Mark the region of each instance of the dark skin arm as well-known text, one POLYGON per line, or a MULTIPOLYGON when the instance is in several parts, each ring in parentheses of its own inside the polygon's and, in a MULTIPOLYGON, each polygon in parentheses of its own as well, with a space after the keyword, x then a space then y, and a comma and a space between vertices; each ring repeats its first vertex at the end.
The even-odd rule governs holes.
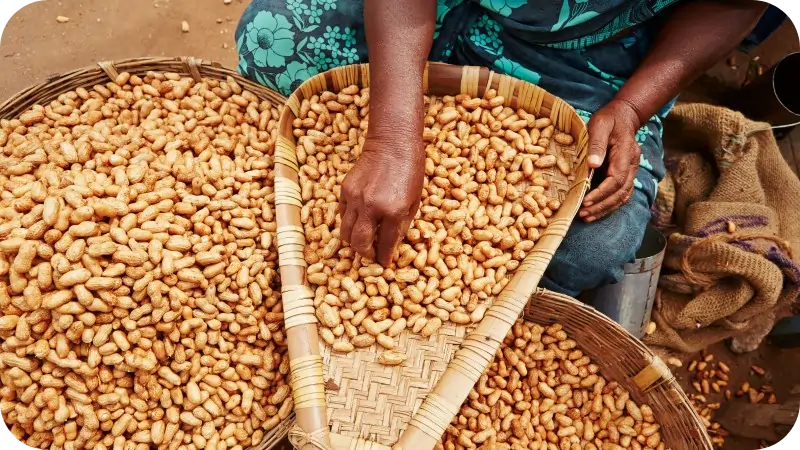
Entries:
MULTIPOLYGON (((360 158, 344 181, 340 209, 342 220, 341 237, 363 256, 385 265, 389 263, 418 208, 423 184, 424 146, 422 142, 422 73, 430 50, 435 23, 435 2, 424 0, 402 0, 394 2, 367 0, 365 4, 365 20, 371 67, 371 93, 370 129, 360 158)), ((767 7, 765 3, 748 0, 696 0, 675 7, 649 55, 612 101, 594 114, 589 124, 590 142, 589 166, 597 169, 608 155, 608 177, 586 197, 580 215, 587 221, 593 221, 609 215, 630 199, 641 150, 635 140, 636 131, 692 81, 715 63, 730 53, 751 31, 767 7)))
POLYGON ((641 150, 635 139, 636 131, 691 82, 737 47, 755 26, 768 4, 749 0, 697 0, 677 5, 661 31, 656 42, 643 62, 610 103, 593 114, 588 127, 590 140, 588 162, 591 168, 599 167, 608 154, 608 177, 586 197, 579 215, 589 222, 605 217, 627 202, 633 193, 633 185, 640 158, 641 150))
POLYGON ((424 178, 425 147, 422 140, 424 110, 422 80, 425 65, 432 43, 435 26, 436 2, 431 0, 401 0, 389 1, 365 0, 365 24, 370 63, 370 120, 368 134, 360 157, 343 182, 340 209, 342 219, 341 237, 363 256, 385 265, 389 263, 419 207, 424 178))

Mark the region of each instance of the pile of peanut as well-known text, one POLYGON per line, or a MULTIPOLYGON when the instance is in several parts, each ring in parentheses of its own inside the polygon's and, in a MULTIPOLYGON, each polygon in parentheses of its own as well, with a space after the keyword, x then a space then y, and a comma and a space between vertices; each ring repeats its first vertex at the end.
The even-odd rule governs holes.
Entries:
POLYGON ((638 406, 616 382, 607 382, 599 373, 600 368, 591 362, 568 336, 559 323, 545 327, 519 320, 513 327, 490 366, 472 390, 437 447, 441 450, 466 449, 596 450, 664 450, 665 446, 652 411, 647 405, 638 406))
POLYGON ((65 93, 49 104, 33 106, 15 120, 0 120, 0 411, 11 431, 21 441, 36 448, 152 449, 244 449, 256 444, 292 410, 277 264, 271 146, 276 136, 278 111, 232 80, 195 82, 174 74, 148 73, 144 78, 123 73, 113 82, 65 93))
POLYGON ((391 352, 378 360, 386 364, 402 364, 403 352, 395 349, 395 338, 406 328, 427 338, 447 322, 464 325, 481 321, 489 300, 501 292, 513 272, 532 249, 550 219, 560 207, 559 199, 547 197, 550 175, 556 166, 564 176, 571 176, 571 161, 549 153, 550 139, 555 139, 559 145, 570 146, 574 139, 568 134, 557 132, 549 118, 537 118, 527 112, 503 106, 504 99, 490 89, 482 100, 465 95, 426 98, 424 140, 426 144, 425 178, 421 206, 399 249, 399 257, 386 268, 361 257, 339 237, 340 218, 337 213, 343 180, 359 156, 367 132, 369 110, 369 89, 350 86, 338 93, 326 92, 303 101, 294 123, 303 205, 301 216, 307 242, 305 253, 308 280, 314 289, 321 338, 340 353, 376 344, 391 352))
MULTIPOLYGON (((695 392, 690 392, 687 387, 688 396, 711 437, 712 442, 719 448, 724 447, 726 439, 730 434, 729 430, 724 429, 719 422, 714 421, 715 416, 725 403, 736 402, 738 398, 746 399, 752 404, 765 403, 771 405, 778 403, 778 399, 774 387, 768 383, 771 377, 765 369, 757 365, 751 365, 749 375, 737 390, 732 384, 736 375, 728 364, 723 361, 715 359, 715 355, 704 349, 697 359, 692 360, 687 367, 691 385, 695 392)), ((768 446, 763 440, 760 449, 768 446)))

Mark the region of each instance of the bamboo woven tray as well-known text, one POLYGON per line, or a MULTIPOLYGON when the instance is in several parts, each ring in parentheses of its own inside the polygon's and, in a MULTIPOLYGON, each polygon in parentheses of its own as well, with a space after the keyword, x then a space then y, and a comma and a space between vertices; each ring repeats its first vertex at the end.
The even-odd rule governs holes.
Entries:
MULTIPOLYGON (((0 119, 11 119, 17 117, 34 104, 46 104, 58 98, 60 94, 82 87, 91 89, 92 86, 115 80, 119 73, 127 72, 133 75, 145 76, 148 71, 177 73, 184 76, 190 76, 197 81, 206 78, 225 81, 228 77, 234 78, 237 83, 254 94, 260 99, 269 101, 279 109, 286 99, 279 94, 259 84, 253 82, 241 76, 236 72, 223 67, 219 63, 207 61, 193 57, 146 57, 138 58, 99 62, 95 65, 81 68, 48 77, 46 81, 23 90, 0 104, 0 119)), ((285 438, 294 421, 293 413, 272 430, 265 433, 262 443, 248 450, 270 450, 277 447, 285 438)))
POLYGON ((606 379, 616 381, 631 394, 632 399, 638 404, 646 404, 650 406, 661 429, 663 440, 672 450, 712 450, 713 445, 699 416, 668 367, 640 341, 615 322, 593 308, 573 298, 539 288, 531 298, 523 313, 524 320, 543 325, 559 322, 568 335, 578 343, 584 354, 601 367, 601 373, 606 379))
POLYGON ((295 408, 299 425, 290 430, 290 439, 296 447, 306 449, 386 448, 397 443, 396 448, 420 450, 432 449, 479 377, 492 360, 498 347, 523 309, 567 231, 589 185, 590 171, 585 161, 588 139, 585 124, 570 106, 535 85, 477 67, 463 67, 432 63, 428 67, 423 81, 426 94, 442 96, 463 93, 480 98, 488 88, 496 89, 508 107, 524 109, 538 117, 549 117, 560 130, 573 135, 574 143, 567 147, 552 142, 548 154, 560 154, 573 163, 572 176, 566 177, 554 168, 544 172, 551 184, 549 196, 561 200, 561 207, 502 293, 497 297, 481 323, 474 329, 448 324, 428 339, 406 332, 400 336, 398 345, 410 358, 400 367, 386 367, 375 362, 378 352, 375 346, 344 356, 333 353, 319 342, 313 304, 313 293, 306 285, 303 251, 305 244, 300 216, 298 173, 299 168, 292 127, 302 101, 327 90, 337 91, 351 85, 369 86, 369 66, 365 64, 338 68, 310 78, 291 95, 281 117, 276 145, 276 182, 284 185, 282 198, 276 197, 279 255, 295 408))

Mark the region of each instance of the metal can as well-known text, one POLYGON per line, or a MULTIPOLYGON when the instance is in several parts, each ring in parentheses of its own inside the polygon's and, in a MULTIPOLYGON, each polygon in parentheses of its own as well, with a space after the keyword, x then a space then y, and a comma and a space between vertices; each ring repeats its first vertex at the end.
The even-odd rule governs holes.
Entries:
POLYGON ((652 225, 648 225, 642 243, 634 261, 624 265, 624 277, 620 282, 604 286, 584 293, 582 297, 584 301, 615 321, 632 334, 638 338, 643 337, 650 319, 656 295, 657 288, 666 246, 666 237, 652 225))

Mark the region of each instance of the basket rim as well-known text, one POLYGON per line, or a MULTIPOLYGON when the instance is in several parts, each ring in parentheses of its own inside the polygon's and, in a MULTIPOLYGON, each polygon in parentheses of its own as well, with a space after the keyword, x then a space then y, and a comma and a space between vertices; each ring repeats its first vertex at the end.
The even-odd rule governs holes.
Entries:
POLYGON ((175 56, 173 57, 139 57, 97 61, 95 64, 82 66, 68 71, 49 75, 43 81, 32 84, 16 92, 0 104, 0 119, 12 119, 31 106, 51 101, 66 91, 74 90, 76 88, 67 87, 50 93, 43 99, 37 99, 35 95, 60 86, 76 79, 98 79, 93 83, 88 81, 80 87, 92 86, 101 82, 113 82, 120 73, 142 74, 148 71, 167 72, 175 72, 185 76, 190 76, 198 82, 204 77, 219 79, 230 76, 247 89, 263 100, 270 100, 277 107, 285 103, 286 97, 265 86, 252 81, 232 69, 228 68, 217 62, 191 56, 175 56), (146 68, 133 71, 142 66, 146 68))
MULTIPOLYGON (((626 352, 636 356, 628 361, 640 361, 639 368, 628 373, 623 381, 630 381, 640 391, 636 392, 629 389, 630 394, 651 397, 655 395, 668 399, 670 404, 682 410, 695 426, 699 435, 692 438, 699 444, 696 448, 710 450, 714 448, 706 428, 701 421, 698 413, 691 404, 688 396, 668 366, 660 359, 658 355, 622 326, 592 306, 570 296, 542 288, 537 288, 531 298, 531 303, 527 305, 521 319, 542 325, 556 322, 559 318, 549 314, 534 314, 542 310, 534 305, 534 298, 562 304, 579 314, 588 316, 588 320, 592 322, 592 331, 604 330, 604 334, 614 334, 619 343, 625 346, 626 352), (539 315, 538 319, 532 316, 539 315)), ((608 367, 604 366, 599 369, 602 374, 608 367)), ((660 420, 662 431, 667 428, 660 420)), ((653 402, 642 402, 647 404, 653 408, 653 402)))
MULTIPOLYGON (((306 284, 304 259, 301 248, 305 248, 305 239, 299 216, 302 205, 297 174, 300 166, 296 156, 292 122, 299 112, 302 98, 307 99, 328 89, 338 90, 350 85, 369 86, 369 64, 358 64, 335 68, 314 76, 302 84, 290 95, 279 123, 279 134, 276 144, 276 187, 280 184, 284 187, 276 190, 276 206, 281 274, 285 289, 283 298, 293 380, 298 382, 293 392, 298 420, 293 432, 299 438, 294 443, 305 449, 328 448, 333 437, 339 445, 366 445, 372 448, 389 448, 382 445, 331 433, 327 415, 316 319, 314 315, 313 294, 306 284)), ((467 337, 464 342, 486 339, 496 350, 522 311, 578 210, 593 173, 586 163, 588 136, 586 125, 574 109, 561 99, 528 82, 481 67, 428 63, 424 72, 423 87, 426 94, 446 88, 451 96, 462 92, 478 98, 488 88, 496 89, 506 101, 506 106, 516 105, 540 117, 549 117, 560 129, 574 136, 579 155, 576 167, 582 166, 568 190, 569 207, 566 201, 541 236, 534 249, 520 266, 509 284, 496 298, 483 320, 467 337)), ((479 354, 463 344, 435 387, 412 418, 395 446, 425 450, 435 445, 431 430, 444 429, 494 355, 479 354), (454 364, 460 355, 472 364, 454 364), (462 385, 455 396, 451 385, 462 385), (447 416, 436 419, 434 412, 447 416), (447 393, 437 392, 442 385, 447 393), (476 363, 484 368, 475 369, 476 363)))
MULTIPOLYGON (((65 87, 50 93, 44 92, 46 100, 39 99, 35 96, 45 90, 58 88, 66 81, 78 81, 82 78, 89 80, 100 78, 97 82, 87 82, 78 86, 88 87, 105 82, 114 82, 119 73, 143 74, 149 71, 164 72, 172 72, 190 76, 198 82, 205 78, 224 80, 229 76, 261 100, 269 100, 277 109, 284 105, 286 97, 266 87, 253 82, 235 71, 224 66, 219 63, 190 56, 177 57, 141 57, 99 61, 95 64, 84 66, 64 72, 50 75, 42 82, 35 83, 17 92, 0 104, 0 119, 14 119, 23 111, 35 105, 52 101, 65 92, 74 90, 78 87, 65 87), (132 70, 141 66, 147 67, 138 71, 132 70)), ((269 450, 275 447, 285 439, 294 423, 295 417, 293 412, 274 428, 265 433, 261 443, 247 450, 269 450)))

